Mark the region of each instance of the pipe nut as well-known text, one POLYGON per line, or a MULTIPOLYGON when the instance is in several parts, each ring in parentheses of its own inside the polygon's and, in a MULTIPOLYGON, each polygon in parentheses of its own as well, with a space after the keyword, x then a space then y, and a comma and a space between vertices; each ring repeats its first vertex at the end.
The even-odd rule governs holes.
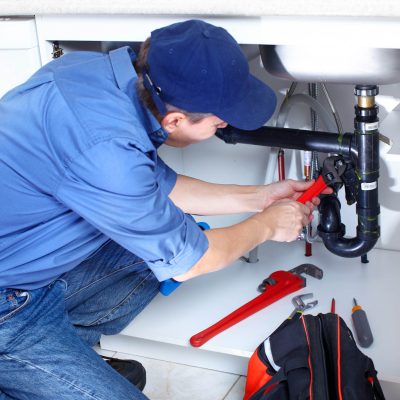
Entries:
POLYGON ((354 94, 357 96, 366 96, 370 97, 375 96, 379 94, 379 90, 378 86, 372 85, 356 85, 356 86, 354 89, 354 94))

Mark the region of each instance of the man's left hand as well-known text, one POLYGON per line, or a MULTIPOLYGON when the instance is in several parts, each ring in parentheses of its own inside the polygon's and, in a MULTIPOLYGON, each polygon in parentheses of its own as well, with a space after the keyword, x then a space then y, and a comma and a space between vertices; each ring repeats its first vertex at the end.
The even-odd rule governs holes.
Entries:
MULTIPOLYGON (((288 179, 283 181, 276 182, 265 186, 265 191, 264 208, 266 208, 277 200, 286 199, 296 200, 299 197, 315 183, 315 180, 305 181, 300 181, 288 179)), ((317 197, 314 197, 311 202, 313 206, 318 206, 321 200, 317 197)), ((321 194, 328 194, 332 193, 332 188, 326 188, 321 194)))

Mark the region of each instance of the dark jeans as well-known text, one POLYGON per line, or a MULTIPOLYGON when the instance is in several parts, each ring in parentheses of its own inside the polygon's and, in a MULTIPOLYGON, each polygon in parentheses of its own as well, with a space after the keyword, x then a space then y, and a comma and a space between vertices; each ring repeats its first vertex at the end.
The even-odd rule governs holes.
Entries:
POLYGON ((63 399, 74 400, 118 400, 147 399, 142 393, 116 372, 92 350, 92 346, 99 342, 101 334, 111 335, 120 332, 154 297, 158 292, 159 283, 153 274, 142 260, 113 242, 108 241, 86 260, 73 270, 63 275, 49 286, 29 291, 10 289, 0 289, 0 399, 49 400, 63 399))

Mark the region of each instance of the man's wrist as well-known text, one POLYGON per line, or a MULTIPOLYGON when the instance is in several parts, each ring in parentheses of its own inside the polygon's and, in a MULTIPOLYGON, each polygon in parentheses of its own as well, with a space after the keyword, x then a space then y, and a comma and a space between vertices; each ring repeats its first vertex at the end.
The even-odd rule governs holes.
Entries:
POLYGON ((272 230, 268 224, 260 218, 258 214, 256 214, 249 218, 254 227, 253 229, 257 232, 257 236, 259 243, 257 244, 260 244, 272 238, 272 230))
POLYGON ((256 189, 257 209, 258 212, 262 211, 266 208, 273 203, 268 199, 270 198, 269 189, 268 185, 259 185, 255 187, 257 188, 256 189))

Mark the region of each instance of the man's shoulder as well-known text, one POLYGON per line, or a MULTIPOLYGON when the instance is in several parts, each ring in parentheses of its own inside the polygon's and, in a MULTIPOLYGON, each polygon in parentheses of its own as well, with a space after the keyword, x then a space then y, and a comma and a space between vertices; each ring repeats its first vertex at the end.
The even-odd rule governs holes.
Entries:
POLYGON ((69 58, 54 69, 54 82, 66 105, 84 132, 85 140, 91 144, 118 137, 123 137, 136 139, 143 151, 149 151, 153 149, 143 124, 141 114, 136 108, 135 102, 131 100, 127 94, 120 90, 116 81, 108 55, 100 53, 80 52, 70 54, 69 58))

